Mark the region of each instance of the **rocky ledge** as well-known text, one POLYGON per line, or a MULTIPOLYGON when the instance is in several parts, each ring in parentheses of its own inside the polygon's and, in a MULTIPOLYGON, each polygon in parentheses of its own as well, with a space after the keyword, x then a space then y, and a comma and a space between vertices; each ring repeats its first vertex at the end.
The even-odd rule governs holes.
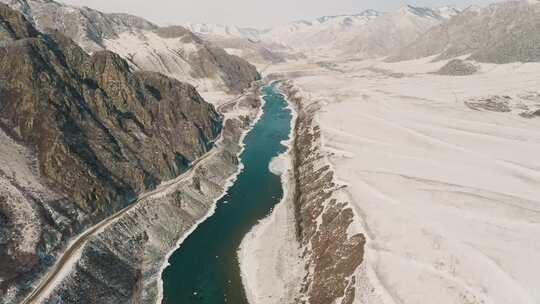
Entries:
POLYGON ((352 304, 355 298, 356 288, 356 280, 355 273, 363 260, 365 239, 362 233, 351 234, 354 214, 343 191, 343 186, 338 185, 328 160, 321 150, 321 131, 316 121, 315 116, 319 108, 318 103, 310 103, 301 99, 292 85, 288 84, 283 86, 288 96, 289 101, 295 105, 298 116, 294 130, 295 136, 293 145, 295 186, 294 202, 297 237, 302 253, 302 258, 305 262, 304 275, 301 289, 294 303, 325 304, 329 303, 352 304))
POLYGON ((461 59, 453 59, 440 68, 435 74, 453 76, 463 76, 472 75, 478 72, 480 68, 476 65, 471 62, 466 61, 461 59))

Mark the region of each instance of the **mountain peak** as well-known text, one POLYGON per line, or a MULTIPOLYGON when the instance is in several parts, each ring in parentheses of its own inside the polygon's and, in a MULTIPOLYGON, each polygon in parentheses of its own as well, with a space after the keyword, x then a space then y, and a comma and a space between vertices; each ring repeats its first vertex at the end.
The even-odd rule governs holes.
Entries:
POLYGON ((460 10, 453 6, 444 6, 436 9, 435 10, 441 17, 445 19, 449 19, 459 14, 460 12, 460 10))
POLYGON ((397 10, 398 15, 399 14, 410 14, 415 15, 421 17, 428 17, 437 18, 439 17, 435 12, 433 9, 425 7, 417 7, 410 5, 405 5, 397 10))
MULTIPOLYGON (((372 9, 368 9, 356 14, 347 15, 349 14, 337 15, 323 16, 316 19, 318 23, 325 23, 332 20, 338 19, 342 19, 354 17, 377 17, 383 14, 383 13, 372 9)), ((302 21, 310 24, 312 23, 308 21, 307 21, 302 21)))
POLYGON ((360 16, 375 17, 383 15, 384 13, 381 12, 376 10, 371 9, 367 9, 358 14, 353 15, 356 16, 360 16))
POLYGON ((437 8, 432 9, 427 7, 418 7, 410 5, 405 5, 396 11, 397 14, 408 15, 412 15, 424 18, 432 18, 442 20, 450 19, 452 17, 459 14, 459 10, 452 6, 445 6, 437 8))
POLYGON ((467 12, 478 13, 482 11, 482 7, 475 5, 471 5, 469 6, 463 10, 463 12, 467 12))

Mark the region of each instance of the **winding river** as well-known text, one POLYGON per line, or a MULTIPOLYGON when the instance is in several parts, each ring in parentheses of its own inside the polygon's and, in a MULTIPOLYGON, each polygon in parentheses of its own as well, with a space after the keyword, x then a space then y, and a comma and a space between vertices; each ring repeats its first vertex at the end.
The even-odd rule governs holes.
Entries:
POLYGON ((287 150, 280 142, 289 138, 292 114, 283 95, 277 91, 277 82, 263 88, 265 102, 263 115, 246 137, 244 141, 245 149, 240 157, 244 167, 234 184, 227 193, 217 204, 215 214, 202 223, 197 228, 182 244, 169 260, 170 265, 163 271, 164 303, 171 304, 189 304, 193 303, 218 304, 225 303, 248 304, 241 280, 237 251, 243 238, 259 220, 269 215, 273 208, 281 199, 283 192, 280 178, 269 171, 270 160, 287 150))

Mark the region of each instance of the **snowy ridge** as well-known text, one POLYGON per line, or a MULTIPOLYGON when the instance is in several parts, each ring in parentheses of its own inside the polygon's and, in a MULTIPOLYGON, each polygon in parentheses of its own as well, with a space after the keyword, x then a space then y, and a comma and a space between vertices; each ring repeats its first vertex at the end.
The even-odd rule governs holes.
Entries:
POLYGON ((319 17, 313 20, 301 20, 267 30, 259 32, 259 40, 270 44, 277 45, 316 57, 338 56, 351 57, 377 57, 389 55, 391 51, 411 43, 428 30, 434 26, 457 15, 459 11, 452 7, 443 7, 435 9, 409 6, 407 5, 395 11, 384 13, 373 10, 367 10, 357 14, 319 17))
MULTIPOLYGON (((487 63, 536 62, 540 61, 540 38, 538 29, 540 25, 540 1, 512 0, 497 2, 485 7, 470 6, 457 16, 446 21, 439 25, 435 26, 410 44, 403 46, 390 60, 397 61, 415 59, 436 55, 435 60, 444 60, 464 56, 465 58, 487 63)), ((442 16, 452 10, 445 9, 440 12, 442 16)))
POLYGON ((197 34, 205 36, 218 36, 232 38, 243 38, 253 40, 258 40, 260 35, 261 31, 256 29, 250 28, 244 28, 240 27, 217 24, 203 23, 188 23, 184 26, 191 31, 197 34))
POLYGON ((424 7, 417 7, 406 5, 394 11, 388 12, 381 12, 369 9, 356 14, 324 16, 310 20, 299 20, 283 25, 263 30, 215 24, 187 24, 186 27, 204 39, 208 39, 235 54, 255 62, 279 62, 289 59, 295 60, 306 57, 347 57, 364 58, 383 57, 413 42, 430 29, 459 14, 459 10, 454 7, 448 6, 433 9, 424 7))

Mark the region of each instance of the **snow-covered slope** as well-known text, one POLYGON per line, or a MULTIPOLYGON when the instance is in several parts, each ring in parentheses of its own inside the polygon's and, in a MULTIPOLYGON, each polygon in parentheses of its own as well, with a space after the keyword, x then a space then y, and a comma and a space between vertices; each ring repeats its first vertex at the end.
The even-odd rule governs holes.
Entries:
POLYGON ((103 46, 107 49, 114 51, 130 61, 133 65, 142 70, 156 71, 194 84, 199 91, 228 90, 238 92, 249 86, 250 83, 258 77, 256 69, 250 64, 237 56, 228 54, 225 50, 204 41, 183 27, 177 26, 161 28, 150 31, 146 30, 128 31, 121 33, 115 38, 103 40, 103 46))
MULTIPOLYGON (((351 280, 356 286, 355 303, 383 304, 408 303, 465 304, 540 304, 540 262, 537 258, 540 254, 540 118, 528 112, 540 109, 538 88, 540 72, 540 63, 482 64, 480 72, 461 77, 432 74, 446 62, 430 62, 426 59, 393 63, 376 60, 330 62, 331 69, 298 63, 272 67, 272 71, 292 80, 306 104, 318 102, 321 108, 315 119, 319 124, 325 150, 337 178, 350 195, 344 202, 352 201, 357 225, 348 233, 364 232, 367 238, 364 260, 351 280)), ((266 265, 268 258, 256 266, 278 269, 282 264, 266 265)), ((313 153, 314 162, 321 156, 313 153)), ((322 228, 315 233, 325 233, 322 228)))
POLYGON ((343 51, 343 55, 354 57, 360 57, 365 58, 385 56, 390 54, 396 49, 409 44, 431 28, 439 24, 445 20, 454 16, 459 12, 456 9, 448 7, 438 9, 420 8, 409 6, 405 6, 396 11, 390 12, 379 17, 368 23, 365 27, 358 29, 355 33, 355 38, 349 41, 342 41, 340 47, 343 51))
POLYGON ((263 30, 211 24, 189 24, 185 26, 201 37, 209 40, 233 53, 253 62, 281 62, 285 60, 302 58, 306 55, 312 57, 348 57, 365 58, 386 56, 398 49, 410 44, 431 28, 451 18, 459 13, 458 9, 448 6, 435 9, 409 6, 405 6, 392 12, 384 13, 373 10, 366 10, 358 14, 321 17, 313 20, 302 20, 263 30))
POLYGON ((405 60, 437 55, 436 60, 447 59, 470 54, 470 59, 485 62, 499 63, 540 61, 540 1, 520 0, 518 1, 508 1, 496 3, 484 8, 470 7, 454 18, 431 29, 412 44, 400 50, 397 55, 390 59, 394 61, 405 60))
POLYGON ((242 38, 256 41, 260 39, 259 38, 261 31, 257 29, 251 28, 245 28, 234 26, 206 23, 188 23, 184 26, 193 32, 202 35, 215 36, 219 36, 225 38, 242 38))
MULTIPOLYGON (((203 39, 209 41, 218 46, 224 49, 229 53, 243 58, 252 63, 264 65, 272 63, 278 63, 283 62, 287 59, 296 59, 292 54, 283 52, 283 46, 261 41, 261 35, 265 31, 251 28, 244 28, 233 26, 227 26, 218 24, 198 23, 189 23, 184 26, 203 39)), ((290 51, 288 48, 286 51, 290 51)))
POLYGON ((279 26, 271 29, 261 34, 261 39, 265 41, 286 46, 301 51, 306 51, 310 53, 325 51, 336 51, 336 46, 345 41, 351 40, 357 35, 358 29, 364 28, 370 22, 383 14, 374 10, 369 10, 355 15, 349 15, 321 17, 315 20, 309 21, 296 21, 283 26, 279 26))
POLYGON ((15 9, 19 10, 41 30, 49 28, 58 30, 82 46, 84 50, 90 53, 105 49, 111 50, 119 54, 130 62, 132 66, 138 69, 159 72, 178 79, 196 85, 200 91, 220 90, 233 91, 239 91, 248 86, 250 82, 258 78, 258 73, 254 67, 239 57, 230 55, 223 50, 201 39, 185 28, 177 26, 162 28, 142 18, 125 14, 107 14, 85 7, 80 8, 46 0, 0 0, 15 9))

